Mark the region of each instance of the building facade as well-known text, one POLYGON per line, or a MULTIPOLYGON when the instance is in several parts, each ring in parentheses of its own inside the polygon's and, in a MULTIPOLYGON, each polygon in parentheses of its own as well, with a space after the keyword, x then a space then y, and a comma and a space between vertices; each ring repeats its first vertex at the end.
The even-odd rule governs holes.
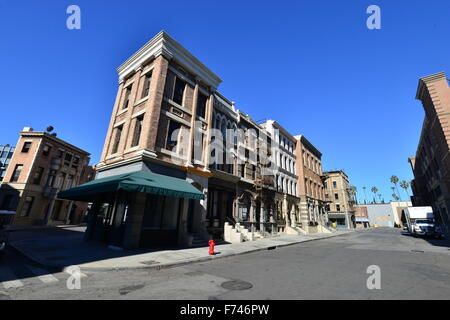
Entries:
POLYGON ((14 152, 15 149, 16 148, 8 145, 0 145, 0 184, 1 184, 6 173, 6 170, 10 162, 14 152))
POLYGON ((16 212, 12 225, 38 225, 71 223, 72 224, 81 223, 87 210, 87 204, 83 202, 76 202, 63 200, 56 197, 58 192, 86 182, 93 178, 94 174, 93 168, 89 166, 89 153, 82 150, 56 137, 45 132, 35 132, 30 128, 25 128, 20 134, 16 149, 11 159, 0 188, 0 210, 12 211, 16 212))
POLYGON ((338 228, 346 228, 351 229, 356 227, 355 212, 353 206, 353 201, 349 193, 350 189, 349 179, 345 172, 341 170, 336 170, 334 171, 328 171, 323 173, 324 185, 324 194, 325 200, 329 201, 327 205, 328 217, 330 222, 335 224, 338 228))
POLYGON ((111 230, 112 221, 121 220, 118 226, 122 231, 107 231, 120 236, 112 240, 116 245, 131 248, 166 244, 188 246, 194 246, 212 238, 239 242, 272 235, 282 232, 301 233, 319 231, 317 224, 309 225, 309 218, 320 222, 323 214, 319 206, 323 198, 323 188, 320 178, 321 169, 320 154, 304 137, 295 138, 273 120, 259 125, 247 114, 236 108, 235 104, 218 91, 221 79, 165 32, 161 31, 118 68, 119 86, 100 162, 97 166, 96 181, 139 172, 174 178, 184 189, 194 186, 203 196, 190 198, 184 193, 170 197, 135 191, 127 196, 116 194, 111 197, 97 197, 93 205, 91 224, 88 234, 95 238, 96 231, 111 230), (301 183, 305 184, 306 178, 313 182, 307 189, 299 187, 298 163, 298 156, 303 157, 302 149, 317 160, 303 169, 301 183), (302 190, 305 210, 302 218, 300 195, 302 190), (297 150, 299 142, 303 147, 297 150))
POLYGON ((448 80, 445 73, 441 72, 436 74, 420 78, 416 95, 416 99, 420 100, 424 109, 425 113, 421 134, 415 157, 409 159, 414 176, 411 187, 413 192, 412 202, 414 206, 432 206, 437 225, 444 225, 447 234, 450 234, 450 214, 448 209, 450 205, 450 133, 449 129, 450 109, 450 89, 448 84, 448 80))
POLYGON ((325 231, 324 226, 328 224, 328 215, 326 209, 326 204, 324 196, 324 187, 322 179, 322 165, 321 161, 322 153, 303 135, 294 136, 297 141, 295 146, 296 164, 296 174, 298 175, 297 188, 297 193, 300 199, 300 221, 299 226, 308 232, 320 232, 325 231))

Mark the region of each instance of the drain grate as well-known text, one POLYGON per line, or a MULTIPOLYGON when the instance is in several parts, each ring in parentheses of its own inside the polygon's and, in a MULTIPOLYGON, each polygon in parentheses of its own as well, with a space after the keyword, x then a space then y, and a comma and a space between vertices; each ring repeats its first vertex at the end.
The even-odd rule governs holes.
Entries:
POLYGON ((160 262, 152 260, 150 260, 148 261, 139 262, 142 264, 149 265, 159 264, 160 262))
POLYGON ((138 290, 144 288, 144 285, 142 284, 138 284, 140 285, 135 285, 126 287, 119 289, 120 296, 121 295, 125 295, 133 291, 138 290))
POLYGON ((228 281, 221 284, 221 288, 222 287, 229 290, 247 290, 253 287, 253 286, 251 283, 239 280, 234 280, 232 281, 228 281))

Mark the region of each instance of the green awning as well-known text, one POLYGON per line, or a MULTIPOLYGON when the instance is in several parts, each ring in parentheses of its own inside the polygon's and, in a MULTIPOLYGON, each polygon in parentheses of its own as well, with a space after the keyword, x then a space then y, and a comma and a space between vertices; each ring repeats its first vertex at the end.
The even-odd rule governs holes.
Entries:
POLYGON ((200 199, 204 199, 203 193, 185 180, 168 176, 142 171, 133 172, 97 179, 70 189, 65 190, 58 193, 58 198, 65 199, 83 201, 94 201, 98 196, 113 193, 120 191, 150 193, 165 196, 169 196, 181 198, 200 199))

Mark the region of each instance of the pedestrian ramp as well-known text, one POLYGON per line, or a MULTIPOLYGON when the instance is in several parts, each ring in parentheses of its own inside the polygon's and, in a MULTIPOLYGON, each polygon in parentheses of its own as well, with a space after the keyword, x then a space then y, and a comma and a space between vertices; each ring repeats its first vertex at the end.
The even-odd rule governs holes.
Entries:
MULTIPOLYGON (((32 265, 21 265, 20 268, 14 268, 10 266, 0 266, 0 289, 2 288, 7 290, 12 289, 24 287, 31 285, 46 284, 54 284, 60 282, 65 283, 69 278, 72 274, 66 271, 61 272, 57 273, 50 273, 46 270, 32 265)), ((84 273, 80 273, 80 277, 84 278, 88 276, 84 273)))

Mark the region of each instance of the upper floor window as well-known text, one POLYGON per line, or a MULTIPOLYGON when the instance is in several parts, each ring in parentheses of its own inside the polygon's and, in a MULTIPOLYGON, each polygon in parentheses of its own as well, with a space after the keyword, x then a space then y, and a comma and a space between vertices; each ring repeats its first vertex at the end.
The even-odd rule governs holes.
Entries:
POLYGON ((148 72, 144 77, 144 84, 142 92, 141 98, 147 97, 149 93, 149 90, 151 82, 152 73, 150 72, 148 72))
POLYGON ((42 155, 44 156, 48 156, 49 155, 52 148, 51 146, 47 145, 45 145, 43 149, 42 155))
POLYGON ((11 182, 17 182, 19 178, 21 172, 23 168, 23 166, 22 164, 18 164, 16 165, 11 178, 11 182))
POLYGON ((130 98, 132 87, 132 85, 129 85, 129 86, 125 88, 125 94, 122 109, 124 109, 128 108, 129 104, 130 98))
POLYGON ((206 112, 207 103, 208 97, 201 93, 198 94, 197 106, 197 110, 196 112, 198 117, 205 118, 206 112))
POLYGON ((34 201, 34 197, 28 196, 26 196, 24 200, 24 204, 23 204, 21 212, 21 216, 29 216, 31 212, 32 206, 34 201))
POLYGON ((123 125, 119 125, 121 126, 116 127, 115 131, 116 131, 114 139, 112 148, 112 152, 110 153, 114 154, 117 153, 120 141, 123 128, 123 125))
POLYGON ((333 184, 333 188, 337 188, 337 184, 336 181, 333 181, 332 184, 333 184))
POLYGON ((34 174, 33 179, 33 184, 38 185, 40 184, 44 170, 44 168, 42 167, 38 167, 34 174))
POLYGON ((21 152, 26 153, 30 150, 32 142, 25 142, 24 144, 21 152))
POLYGON ((185 91, 186 84, 184 81, 177 77, 175 83, 174 91, 172 100, 176 103, 182 106, 183 104, 184 91, 185 91))
POLYGON ((177 139, 173 140, 172 137, 174 133, 176 130, 180 130, 181 126, 181 124, 175 121, 171 120, 169 120, 168 132, 167 135, 166 140, 166 144, 165 149, 166 149, 171 151, 175 149, 177 144, 177 139))
POLYGON ((138 146, 139 144, 141 134, 144 115, 142 115, 135 118, 135 125, 132 143, 131 146, 131 147, 138 146))
POLYGON ((339 197, 338 193, 335 193, 334 196, 335 200, 338 200, 339 198, 339 197))
POLYGON ((339 209, 341 209, 339 204, 336 204, 336 211, 342 211, 339 209))

